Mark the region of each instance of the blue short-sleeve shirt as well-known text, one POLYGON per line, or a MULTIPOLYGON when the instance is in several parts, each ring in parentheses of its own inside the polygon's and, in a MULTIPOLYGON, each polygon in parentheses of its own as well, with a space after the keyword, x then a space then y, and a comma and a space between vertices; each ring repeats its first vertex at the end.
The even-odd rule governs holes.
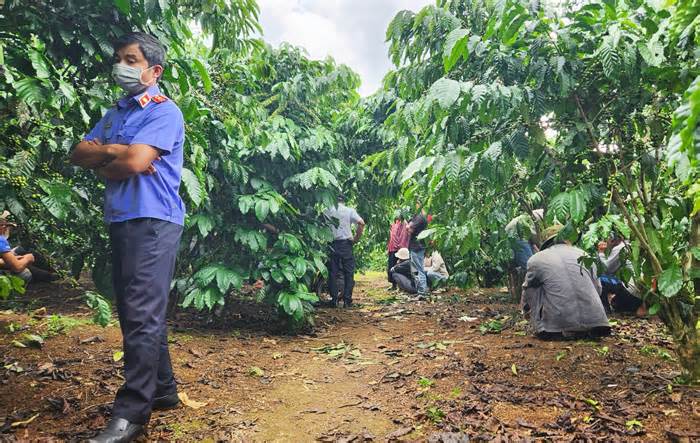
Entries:
POLYGON ((0 254, 3 254, 11 251, 12 249, 6 237, 2 236, 0 236, 0 254))
POLYGON ((144 93, 131 97, 124 97, 117 102, 116 106, 109 110, 84 139, 87 140, 99 139, 103 144, 146 144, 158 149, 160 153, 160 159, 154 162, 157 171, 154 175, 139 174, 120 181, 107 180, 104 206, 105 220, 108 224, 139 218, 154 218, 182 225, 184 224, 185 207, 179 193, 183 160, 184 130, 184 120, 181 112, 176 104, 162 96, 157 86, 151 86, 144 93))

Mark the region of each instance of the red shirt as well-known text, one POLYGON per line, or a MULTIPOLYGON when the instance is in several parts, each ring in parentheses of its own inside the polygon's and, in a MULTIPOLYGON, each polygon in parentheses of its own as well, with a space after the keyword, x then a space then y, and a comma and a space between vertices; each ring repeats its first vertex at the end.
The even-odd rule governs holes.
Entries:
POLYGON ((407 248, 409 243, 409 234, 407 230, 407 224, 401 221, 397 221, 392 224, 390 230, 390 236, 389 241, 387 247, 388 252, 392 253, 397 251, 402 248, 407 248))

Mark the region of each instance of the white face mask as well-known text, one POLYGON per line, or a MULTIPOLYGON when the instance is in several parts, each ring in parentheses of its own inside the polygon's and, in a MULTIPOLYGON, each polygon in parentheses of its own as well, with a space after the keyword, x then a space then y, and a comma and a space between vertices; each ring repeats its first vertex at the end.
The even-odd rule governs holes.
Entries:
POLYGON ((139 68, 129 66, 122 63, 115 63, 113 66, 112 75, 116 83, 126 92, 131 95, 135 95, 145 90, 149 85, 142 82, 142 76, 144 72, 155 67, 155 65, 144 70, 139 68))

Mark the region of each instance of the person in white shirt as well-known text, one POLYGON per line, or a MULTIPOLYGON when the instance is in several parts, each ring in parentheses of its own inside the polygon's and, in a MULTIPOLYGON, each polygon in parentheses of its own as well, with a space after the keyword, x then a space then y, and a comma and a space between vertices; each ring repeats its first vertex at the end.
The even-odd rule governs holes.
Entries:
POLYGON ((609 241, 603 241, 598 244, 598 255, 601 272, 600 281, 602 288, 601 300, 607 312, 613 311, 618 312, 630 312, 645 315, 645 309, 638 290, 631 278, 627 284, 622 281, 621 270, 626 269, 631 270, 631 261, 623 259, 629 249, 629 242, 614 234, 609 241))
POLYGON ((449 275, 446 264, 442 256, 437 250, 433 250, 430 256, 425 259, 424 268, 428 281, 429 286, 433 287, 449 278, 449 275))
POLYGON ((331 297, 331 307, 337 307, 338 299, 338 289, 336 275, 342 272, 344 279, 344 286, 343 290, 344 306, 347 308, 352 306, 352 294, 354 283, 355 260, 353 253, 353 246, 361 237, 364 231, 365 223, 355 209, 345 206, 345 198, 340 196, 336 207, 327 209, 324 213, 329 222, 334 238, 330 248, 329 283, 329 290, 331 297), (355 234, 352 233, 352 225, 358 225, 355 234))

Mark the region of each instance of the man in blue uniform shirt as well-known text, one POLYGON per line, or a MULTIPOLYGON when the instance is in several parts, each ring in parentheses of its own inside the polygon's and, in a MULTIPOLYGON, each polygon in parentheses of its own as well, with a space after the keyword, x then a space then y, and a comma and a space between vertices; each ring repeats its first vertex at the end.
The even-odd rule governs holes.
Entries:
POLYGON ((175 104, 160 93, 157 83, 163 72, 165 49, 152 35, 131 32, 114 43, 115 59, 112 72, 115 81, 126 93, 74 149, 71 159, 74 164, 91 169, 106 180, 104 211, 112 248, 113 278, 119 319, 123 337, 125 382, 116 394, 110 424, 92 441, 113 443, 132 441, 142 434, 153 409, 163 409, 177 406, 179 402, 167 344, 166 307, 184 220, 185 208, 179 194, 183 158, 184 124, 182 113, 175 104))

